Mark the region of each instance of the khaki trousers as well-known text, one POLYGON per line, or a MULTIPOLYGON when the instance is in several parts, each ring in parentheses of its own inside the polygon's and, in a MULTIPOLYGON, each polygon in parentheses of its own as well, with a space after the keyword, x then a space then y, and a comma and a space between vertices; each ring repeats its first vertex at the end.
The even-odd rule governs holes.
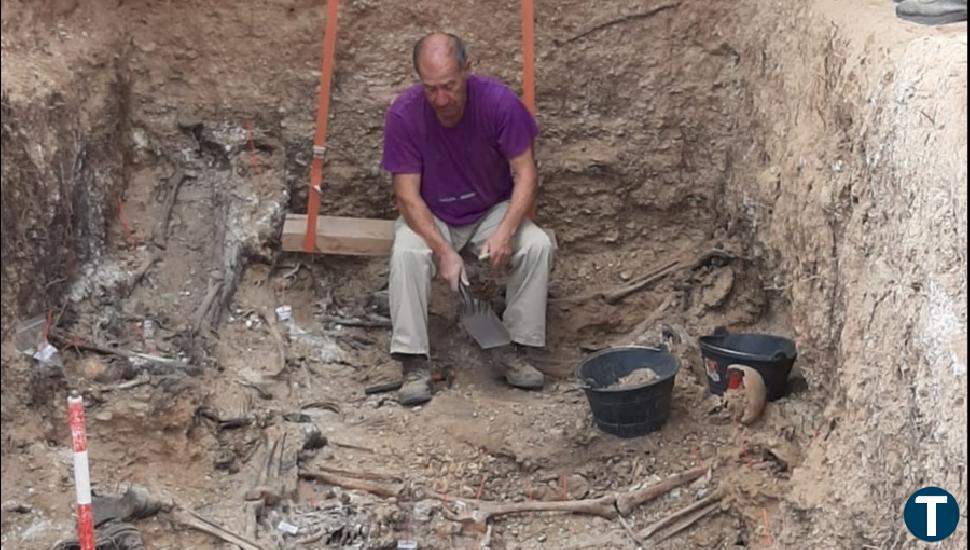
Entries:
MULTIPOLYGON (((430 246, 399 217, 396 223, 390 263, 389 296, 393 330, 390 352, 395 353, 429 355, 430 349, 427 329, 428 305, 432 279, 436 273, 436 261, 430 246)), ((512 255, 507 267, 509 273, 503 322, 508 329, 512 340, 522 345, 540 347, 545 346, 546 307, 549 276, 554 261, 554 245, 548 234, 526 218, 512 240, 512 255)), ((487 240, 501 222, 508 208, 508 201, 496 205, 480 222, 466 226, 450 227, 435 216, 437 228, 459 253, 468 246, 475 255, 479 255, 487 240)))

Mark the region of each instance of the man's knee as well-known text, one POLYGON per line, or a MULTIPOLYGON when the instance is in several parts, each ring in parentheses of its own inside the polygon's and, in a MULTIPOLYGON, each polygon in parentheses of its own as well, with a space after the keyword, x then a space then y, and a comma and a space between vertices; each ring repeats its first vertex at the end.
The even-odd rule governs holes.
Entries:
POLYGON ((547 258, 551 257, 554 251, 554 244, 546 231, 533 224, 526 224, 521 231, 520 252, 528 256, 539 258, 547 258))
POLYGON ((425 241, 405 224, 400 224, 396 229, 391 251, 391 262, 392 266, 404 267, 430 264, 432 260, 432 251, 425 241))

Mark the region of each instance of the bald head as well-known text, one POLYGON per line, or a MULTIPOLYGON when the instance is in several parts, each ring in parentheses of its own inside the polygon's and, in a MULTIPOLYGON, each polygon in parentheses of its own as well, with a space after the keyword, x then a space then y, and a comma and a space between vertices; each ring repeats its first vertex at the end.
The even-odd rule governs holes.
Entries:
POLYGON ((464 43, 458 36, 448 33, 435 32, 425 35, 415 44, 412 54, 412 59, 415 71, 420 75, 429 70, 436 72, 449 72, 455 70, 463 70, 467 63, 467 53, 464 43))
POLYGON ((413 62, 426 99, 435 111, 439 121, 443 126, 450 127, 454 126, 461 120, 467 99, 467 82, 469 65, 465 47, 461 39, 450 33, 431 33, 420 39, 413 48, 413 62))

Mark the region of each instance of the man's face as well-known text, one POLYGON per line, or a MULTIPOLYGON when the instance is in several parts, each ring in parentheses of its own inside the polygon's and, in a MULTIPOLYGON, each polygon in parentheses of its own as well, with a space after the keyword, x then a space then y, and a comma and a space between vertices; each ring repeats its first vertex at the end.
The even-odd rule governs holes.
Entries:
POLYGON ((422 63, 421 68, 420 78, 424 91, 425 98, 433 108, 440 122, 445 126, 455 126, 461 120, 467 98, 467 65, 461 68, 455 60, 451 59, 446 63, 422 63))

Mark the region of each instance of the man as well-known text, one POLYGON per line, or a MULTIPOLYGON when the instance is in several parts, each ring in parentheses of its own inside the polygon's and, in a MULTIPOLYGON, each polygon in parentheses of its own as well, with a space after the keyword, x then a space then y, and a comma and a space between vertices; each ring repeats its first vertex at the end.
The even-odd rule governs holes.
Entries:
POLYGON ((464 43, 454 35, 434 32, 417 41, 411 59, 421 83, 403 92, 393 103, 386 116, 382 167, 391 173, 399 216, 392 250, 389 289, 393 331, 390 354, 404 365, 405 381, 398 395, 400 403, 412 406, 432 399, 426 309, 432 278, 437 273, 456 293, 465 276, 461 250, 468 248, 478 257, 487 257, 492 270, 509 270, 504 321, 514 345, 492 351, 493 361, 510 385, 527 389, 541 389, 544 376, 524 360, 522 346, 544 347, 546 295, 554 247, 548 235, 527 218, 537 193, 537 171, 533 156, 533 143, 538 131, 535 121, 513 91, 496 80, 471 74, 464 43))

